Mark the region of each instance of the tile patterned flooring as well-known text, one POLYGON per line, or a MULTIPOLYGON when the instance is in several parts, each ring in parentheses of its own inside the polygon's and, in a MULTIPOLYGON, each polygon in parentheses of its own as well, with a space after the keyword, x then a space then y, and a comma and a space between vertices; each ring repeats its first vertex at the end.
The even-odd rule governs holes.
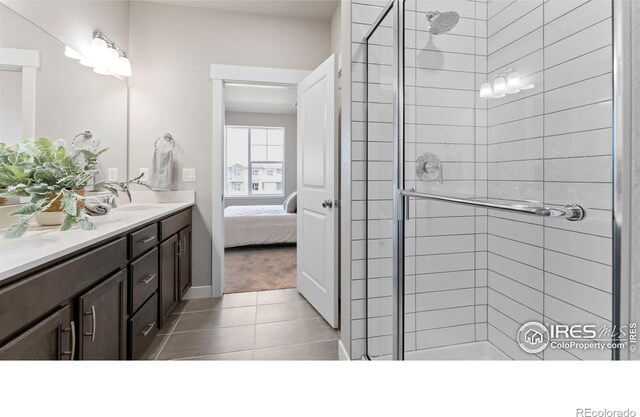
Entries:
POLYGON ((186 300, 178 306, 143 357, 145 359, 170 360, 184 359, 199 360, 337 360, 339 335, 295 289, 229 294, 216 298, 186 300))

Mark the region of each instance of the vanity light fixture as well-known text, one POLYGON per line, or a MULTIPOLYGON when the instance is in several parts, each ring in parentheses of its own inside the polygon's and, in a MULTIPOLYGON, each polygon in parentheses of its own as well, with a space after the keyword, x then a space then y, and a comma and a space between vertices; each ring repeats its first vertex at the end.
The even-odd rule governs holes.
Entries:
POLYGON ((528 90, 534 88, 535 85, 524 80, 520 77, 519 73, 509 68, 505 73, 499 73, 494 76, 493 86, 490 82, 481 83, 479 94, 479 98, 501 98, 506 96, 506 94, 515 94, 523 90, 528 90))
POLYGON ((112 41, 100 32, 96 31, 93 35, 93 39, 87 55, 82 55, 68 46, 65 46, 65 56, 69 57, 73 59, 80 60, 80 64, 92 68, 94 72, 103 75, 111 75, 129 77, 131 76, 131 64, 125 51, 120 48, 112 41))

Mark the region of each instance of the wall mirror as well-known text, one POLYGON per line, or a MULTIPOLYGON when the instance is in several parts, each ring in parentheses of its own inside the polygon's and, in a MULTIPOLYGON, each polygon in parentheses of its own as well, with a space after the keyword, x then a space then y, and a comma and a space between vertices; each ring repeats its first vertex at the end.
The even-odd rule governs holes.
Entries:
MULTIPOLYGON (((48 137, 54 139, 65 139, 70 150, 75 136, 83 132, 91 131, 100 148, 110 148, 100 158, 100 170, 96 174, 96 181, 108 178, 109 170, 121 181, 127 180, 127 140, 128 98, 126 82, 112 76, 100 75, 64 55, 65 45, 61 42, 5 5, 0 3, 0 142, 13 143, 32 137, 48 137)), ((91 147, 90 140, 81 134, 75 141, 76 147, 91 147)))

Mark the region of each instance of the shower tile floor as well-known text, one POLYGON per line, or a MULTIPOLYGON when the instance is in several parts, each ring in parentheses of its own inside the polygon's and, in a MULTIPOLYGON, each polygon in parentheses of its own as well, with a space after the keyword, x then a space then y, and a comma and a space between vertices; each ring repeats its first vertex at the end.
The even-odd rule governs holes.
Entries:
POLYGON ((145 353, 143 359, 160 360, 337 360, 339 335, 294 288, 282 290, 226 294, 222 297, 187 300, 181 303, 145 353))

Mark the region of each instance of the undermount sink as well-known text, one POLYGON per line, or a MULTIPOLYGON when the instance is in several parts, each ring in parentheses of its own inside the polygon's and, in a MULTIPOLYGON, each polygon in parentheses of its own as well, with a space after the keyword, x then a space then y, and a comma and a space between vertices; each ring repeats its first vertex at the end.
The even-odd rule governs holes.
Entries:
POLYGON ((59 238, 50 237, 44 238, 26 238, 21 238, 6 240, 0 240, 0 251, 3 255, 8 254, 13 254, 25 251, 31 251, 56 242, 59 238))
POLYGON ((120 207, 119 206, 116 210, 121 212, 134 211, 139 211, 153 209, 160 207, 159 205, 144 205, 140 204, 142 205, 127 205, 120 207))

